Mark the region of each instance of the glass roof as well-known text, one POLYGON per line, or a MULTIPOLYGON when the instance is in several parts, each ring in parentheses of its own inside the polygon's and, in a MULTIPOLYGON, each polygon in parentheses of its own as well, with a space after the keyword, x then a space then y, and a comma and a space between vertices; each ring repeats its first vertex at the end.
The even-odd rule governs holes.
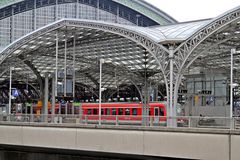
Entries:
MULTIPOLYGON (((201 20, 203 21, 188 22, 171 25, 163 26, 155 26, 150 28, 153 30, 158 30, 154 32, 160 32, 165 38, 165 40, 174 40, 178 41, 178 40, 182 41, 187 39, 188 38, 198 30, 202 28, 202 27, 207 24, 212 20, 201 20)), ((164 39, 159 39, 159 42, 164 41, 164 39)))
POLYGON ((116 26, 118 26, 134 31, 147 37, 153 40, 158 43, 160 43, 166 41, 183 41, 190 37, 193 34, 211 21, 211 20, 207 19, 209 20, 196 21, 192 22, 188 22, 170 25, 163 26, 145 27, 141 27, 122 25, 116 24, 116 26))

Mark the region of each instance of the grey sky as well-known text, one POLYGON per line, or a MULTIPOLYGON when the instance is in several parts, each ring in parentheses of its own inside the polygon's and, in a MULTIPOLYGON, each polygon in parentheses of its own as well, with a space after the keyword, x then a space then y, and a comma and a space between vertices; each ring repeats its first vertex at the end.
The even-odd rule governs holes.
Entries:
POLYGON ((180 22, 187 21, 202 19, 211 18, 215 17, 227 11, 240 5, 240 0, 144 0, 152 4, 168 14, 180 22))

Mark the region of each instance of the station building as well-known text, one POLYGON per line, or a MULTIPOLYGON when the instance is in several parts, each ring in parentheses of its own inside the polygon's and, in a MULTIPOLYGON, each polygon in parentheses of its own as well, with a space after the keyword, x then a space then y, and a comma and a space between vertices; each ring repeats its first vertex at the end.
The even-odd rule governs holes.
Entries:
POLYGON ((240 6, 214 18, 180 23, 164 12, 142 0, 12 0, 10 1, 1 1, 0 8, 0 104, 8 104, 11 93, 9 94, 10 86, 16 93, 12 101, 20 104, 33 99, 45 101, 43 105, 47 106, 47 102, 51 100, 55 103, 56 97, 69 98, 73 100, 96 101, 99 97, 99 87, 103 94, 102 100, 107 101, 119 101, 123 98, 123 101, 137 99, 145 103, 152 100, 157 101, 159 97, 166 98, 168 106, 168 115, 175 116, 177 111, 176 107, 178 103, 185 105, 184 115, 196 115, 203 112, 212 116, 226 116, 231 114, 229 105, 233 103, 233 93, 237 102, 238 94, 237 86, 238 82, 239 55, 238 48, 239 44, 240 6), (231 63, 231 52, 234 57, 234 67, 231 63))

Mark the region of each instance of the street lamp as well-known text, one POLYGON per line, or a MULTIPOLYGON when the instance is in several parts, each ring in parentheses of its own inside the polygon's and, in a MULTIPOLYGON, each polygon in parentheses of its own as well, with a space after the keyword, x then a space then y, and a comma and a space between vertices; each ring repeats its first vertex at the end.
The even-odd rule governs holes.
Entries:
POLYGON ((99 125, 101 125, 101 106, 102 92, 103 91, 102 84, 102 64, 107 63, 111 63, 111 60, 108 60, 100 59, 100 73, 99 88, 99 125))
POLYGON ((9 111, 8 112, 10 116, 11 113, 11 102, 12 94, 11 96, 12 84, 12 70, 14 70, 14 67, 10 67, 10 71, 9 84, 9 108, 8 106, 9 111))
POLYGON ((234 88, 233 83, 233 54, 237 53, 236 52, 236 49, 231 49, 231 69, 230 73, 231 71, 230 76, 230 91, 231 89, 230 94, 230 118, 232 118, 233 114, 233 86, 234 88))

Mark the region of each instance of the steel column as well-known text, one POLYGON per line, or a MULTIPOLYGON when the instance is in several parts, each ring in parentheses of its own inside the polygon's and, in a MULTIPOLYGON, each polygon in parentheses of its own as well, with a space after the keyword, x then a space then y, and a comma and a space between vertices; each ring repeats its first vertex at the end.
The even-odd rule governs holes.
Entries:
MULTIPOLYGON (((169 107, 168 107, 170 112, 169 115, 171 117, 172 117, 174 116, 173 113, 173 58, 174 55, 173 52, 174 54, 173 49, 172 45, 169 49, 169 53, 170 69, 170 76, 169 87, 170 85, 169 90, 169 107)), ((169 119, 171 120, 168 120, 170 126, 173 126, 173 123, 172 118, 169 119)))
POLYGON ((55 96, 59 95, 57 94, 58 92, 57 88, 58 90, 58 31, 56 34, 56 54, 55 69, 55 96))
POLYGON ((145 126, 149 125, 147 123, 148 116, 147 112, 148 108, 147 110, 148 106, 148 87, 146 77, 145 78, 144 93, 144 104, 142 108, 143 108, 142 111, 143 121, 143 125, 145 126))
POLYGON ((73 87, 72 85, 73 89, 73 92, 72 90, 73 95, 73 99, 75 99, 75 85, 76 81, 75 83, 76 79, 75 67, 76 55, 76 35, 74 35, 73 50, 73 87))
POLYGON ((9 109, 8 113, 11 114, 11 97, 12 83, 12 73, 13 67, 10 67, 10 72, 9 85, 9 105, 8 109, 9 109))
POLYGON ((102 65, 104 62, 104 60, 102 59, 100 59, 100 64, 99 62, 100 66, 100 73, 99 88, 99 125, 101 125, 101 105, 102 91, 102 65))
POLYGON ((45 110, 43 112, 46 116, 48 113, 48 96, 49 92, 48 87, 49 89, 49 82, 48 84, 49 79, 48 76, 50 75, 46 74, 45 75, 45 82, 44 86, 45 84, 44 93, 44 105, 43 109, 45 110))
POLYGON ((230 118, 234 117, 233 116, 233 54, 237 53, 236 52, 236 49, 231 49, 231 64, 230 79, 230 118))
POLYGON ((52 80, 52 101, 51 106, 52 104, 51 111, 52 117, 54 117, 55 113, 55 106, 56 102, 55 99, 56 101, 55 92, 55 78, 53 75, 52 80))
POLYGON ((68 96, 66 95, 67 89, 67 33, 65 33, 65 42, 64 57, 64 97, 68 96))

